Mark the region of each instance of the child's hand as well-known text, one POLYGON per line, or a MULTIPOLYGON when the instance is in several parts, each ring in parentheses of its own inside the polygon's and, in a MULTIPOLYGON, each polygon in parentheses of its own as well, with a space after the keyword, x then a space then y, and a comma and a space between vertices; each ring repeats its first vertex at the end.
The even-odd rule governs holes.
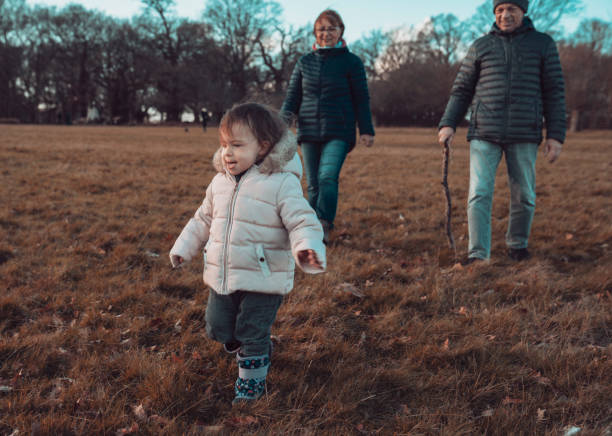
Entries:
POLYGON ((170 257, 171 263, 173 268, 177 268, 183 264, 184 260, 181 256, 175 255, 170 255, 170 257))
POLYGON ((307 250, 303 250, 298 252, 298 260, 302 263, 304 263, 314 267, 322 268, 322 266, 316 255, 316 254, 313 249, 309 249, 307 250))

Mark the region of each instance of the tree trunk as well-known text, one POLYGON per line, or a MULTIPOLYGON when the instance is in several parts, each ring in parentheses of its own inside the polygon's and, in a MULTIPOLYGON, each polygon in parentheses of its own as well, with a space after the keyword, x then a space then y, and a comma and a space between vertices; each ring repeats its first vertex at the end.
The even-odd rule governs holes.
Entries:
POLYGON ((570 132, 574 133, 580 130, 579 122, 580 114, 579 110, 575 109, 571 111, 570 120, 570 132))

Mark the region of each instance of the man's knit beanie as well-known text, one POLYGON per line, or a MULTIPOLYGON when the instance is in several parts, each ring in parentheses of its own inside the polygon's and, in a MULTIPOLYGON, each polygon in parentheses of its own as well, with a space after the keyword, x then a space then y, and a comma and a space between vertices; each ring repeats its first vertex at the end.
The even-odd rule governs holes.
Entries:
POLYGON ((529 0, 493 0, 494 12, 498 5, 505 3, 511 3, 517 6, 522 9, 524 13, 527 13, 529 0))

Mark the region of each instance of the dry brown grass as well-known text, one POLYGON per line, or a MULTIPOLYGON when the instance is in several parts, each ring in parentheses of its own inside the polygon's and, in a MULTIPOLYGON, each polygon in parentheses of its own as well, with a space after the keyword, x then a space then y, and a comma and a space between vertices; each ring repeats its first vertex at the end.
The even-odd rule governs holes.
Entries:
MULTIPOLYGON (((440 147, 434 143, 434 129, 379 129, 375 148, 352 151, 344 167, 335 240, 328 252, 329 272, 316 277, 297 273, 296 286, 281 309, 273 330, 276 347, 267 396, 249 409, 230 408, 236 364, 205 336, 203 315, 207 293, 201 281, 201 264, 197 260, 182 271, 170 271, 167 252, 184 224, 197 207, 213 172, 210 161, 217 142, 214 128, 204 135, 198 128, 142 128, 3 126, 0 141, 2 196, 0 258, 0 435, 20 430, 21 434, 228 434, 232 433, 287 434, 559 434, 568 424, 580 427, 584 436, 612 433, 612 278, 611 141, 609 132, 590 132, 570 136, 560 161, 552 166, 541 159, 538 164, 538 203, 531 241, 533 259, 516 265, 505 258, 503 235, 507 221, 507 185, 504 165, 500 166, 493 216, 493 258, 490 265, 458 270, 439 268, 438 251, 445 246, 440 147), (345 290, 351 285, 366 295, 362 299, 345 290)), ((455 149, 449 183, 453 194, 455 238, 462 253, 466 247, 467 147, 462 139, 455 149)))

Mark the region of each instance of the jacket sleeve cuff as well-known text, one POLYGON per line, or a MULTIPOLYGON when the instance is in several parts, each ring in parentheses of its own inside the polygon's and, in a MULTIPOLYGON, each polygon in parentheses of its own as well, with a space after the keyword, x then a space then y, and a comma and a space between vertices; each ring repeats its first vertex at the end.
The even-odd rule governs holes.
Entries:
POLYGON ((186 261, 191 260, 198 252, 202 246, 203 240, 206 235, 201 234, 203 233, 195 219, 191 218, 184 228, 170 251, 170 256, 177 255, 181 257, 186 261))

